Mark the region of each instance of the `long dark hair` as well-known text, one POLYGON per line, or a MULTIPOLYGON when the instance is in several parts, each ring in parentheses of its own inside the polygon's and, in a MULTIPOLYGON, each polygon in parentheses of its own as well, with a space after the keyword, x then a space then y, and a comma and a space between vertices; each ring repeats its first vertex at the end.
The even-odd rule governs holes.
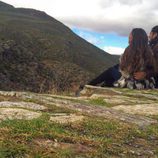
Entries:
POLYGON ((121 70, 125 70, 132 75, 133 75, 134 72, 141 71, 145 71, 147 65, 150 64, 150 66, 153 62, 153 54, 151 50, 148 45, 148 37, 145 31, 141 28, 136 28, 131 31, 132 39, 132 40, 122 56, 120 64, 120 68, 121 70))
POLYGON ((143 49, 144 51, 148 46, 148 37, 145 31, 141 28, 136 28, 134 29, 133 29, 131 33, 133 38, 131 43, 130 44, 131 49, 137 51, 137 50, 141 50, 141 53, 143 49))

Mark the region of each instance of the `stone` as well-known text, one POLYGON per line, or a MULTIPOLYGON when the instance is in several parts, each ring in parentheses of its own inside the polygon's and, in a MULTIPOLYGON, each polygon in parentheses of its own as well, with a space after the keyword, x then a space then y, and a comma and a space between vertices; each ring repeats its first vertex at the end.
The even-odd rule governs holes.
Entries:
POLYGON ((132 114, 147 115, 158 115, 158 103, 154 103, 156 104, 144 104, 128 105, 120 105, 112 107, 112 109, 118 110, 126 113, 132 114))
POLYGON ((76 122, 81 121, 85 118, 83 117, 85 116, 73 114, 68 115, 68 114, 63 115, 65 114, 55 114, 55 115, 50 117, 50 121, 57 122, 63 124, 68 123, 72 123, 76 122))
POLYGON ((3 121, 9 119, 9 120, 18 119, 23 120, 21 119, 28 120, 29 120, 37 118, 41 116, 42 114, 40 113, 27 110, 23 109, 13 108, 0 108, 0 121, 3 121))
MULTIPOLYGON (((149 117, 132 114, 123 112, 116 109, 111 108, 107 107, 102 107, 98 105, 96 106, 92 106, 84 102, 75 102, 74 100, 64 99, 64 97, 60 98, 52 95, 42 94, 30 93, 26 92, 16 92, 16 97, 26 100, 27 99, 31 99, 35 101, 39 101, 40 103, 44 105, 55 106, 62 108, 67 108, 71 110, 78 111, 84 114, 89 115, 94 117, 96 116, 101 117, 105 119, 119 120, 123 122, 134 124, 138 125, 140 127, 144 127, 143 128, 149 125, 154 124, 158 122, 156 119, 149 118, 149 117)), ((117 99, 119 99, 121 105, 131 105, 131 102, 128 102, 128 101, 133 100, 133 98, 141 104, 142 103, 146 103, 142 101, 146 101, 150 100, 152 104, 155 102, 156 105, 156 99, 152 99, 157 97, 157 94, 155 90, 154 93, 153 98, 149 99, 148 98, 151 94, 151 91, 138 91, 133 90, 132 92, 126 89, 121 89, 121 90, 113 88, 106 88, 89 86, 85 86, 85 90, 87 89, 90 93, 86 96, 86 100, 94 94, 100 95, 104 95, 106 100, 107 99, 115 100, 112 102, 116 104, 112 106, 119 105, 116 103, 118 103, 117 99), (149 92, 150 94, 141 95, 144 93, 147 93, 149 92), (128 103, 124 102, 125 101, 127 101, 127 102, 128 103), (123 100, 122 102, 120 101, 123 100)), ((6 95, 10 95, 10 93, 8 92, 1 92, 0 90, 0 94, 6 95)), ((63 116, 63 118, 68 120, 69 116, 63 116)), ((137 103, 136 102, 132 102, 132 106, 133 105, 137 103)), ((79 99, 81 97, 78 97, 78 101, 79 99)))
POLYGON ((0 103, 0 107, 16 107, 29 109, 36 110, 43 110, 47 109, 45 106, 34 103, 21 101, 17 102, 7 101, 3 101, 1 102, 0 103))
POLYGON ((117 90, 118 89, 104 87, 100 87, 88 85, 85 85, 84 88, 80 93, 81 96, 89 96, 90 98, 91 95, 96 93, 97 94, 106 94, 111 96, 121 94, 123 93, 117 90))

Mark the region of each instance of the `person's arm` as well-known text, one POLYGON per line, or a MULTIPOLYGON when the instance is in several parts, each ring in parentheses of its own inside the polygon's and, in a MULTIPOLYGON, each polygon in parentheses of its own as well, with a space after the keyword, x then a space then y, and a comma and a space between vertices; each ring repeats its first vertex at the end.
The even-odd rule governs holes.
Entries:
POLYGON ((146 72, 140 71, 135 73, 134 74, 134 78, 137 80, 142 80, 146 78, 147 74, 146 72))
POLYGON ((153 68, 150 68, 145 72, 142 71, 134 73, 134 78, 138 80, 142 80, 146 78, 148 78, 155 75, 155 74, 153 70, 153 68))

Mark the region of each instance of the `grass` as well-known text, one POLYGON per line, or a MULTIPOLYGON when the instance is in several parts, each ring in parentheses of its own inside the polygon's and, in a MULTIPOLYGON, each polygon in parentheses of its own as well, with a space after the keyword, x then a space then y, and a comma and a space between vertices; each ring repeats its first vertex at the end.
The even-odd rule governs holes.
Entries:
POLYGON ((0 157, 5 158, 5 157, 9 158, 14 157, 24 157, 25 155, 28 151, 28 147, 24 144, 19 144, 19 142, 13 141, 10 142, 9 140, 6 140, 0 143, 0 157))
POLYGON ((89 104, 103 106, 110 107, 112 106, 108 103, 104 101, 104 98, 97 98, 95 99, 90 99, 89 104))
POLYGON ((7 120, 0 123, 0 131, 2 134, 5 129, 5 134, 0 136, 0 157, 21 157, 26 155, 38 157, 50 157, 54 156, 58 158, 63 157, 63 158, 72 157, 75 155, 91 157, 102 157, 105 155, 111 155, 118 156, 119 154, 124 152, 125 142, 129 141, 134 138, 141 137, 145 139, 148 138, 148 135, 153 135, 158 138, 158 127, 151 127, 143 132, 137 129, 136 127, 110 120, 104 120, 101 118, 95 118, 89 117, 82 122, 81 123, 64 125, 50 122, 48 121, 49 119, 47 115, 45 115, 40 118, 29 121, 21 120, 7 120), (81 153, 73 151, 73 149, 69 148, 59 150, 55 148, 53 153, 46 149, 41 146, 36 146, 38 145, 33 143, 35 139, 40 139, 49 140, 53 141, 56 140, 60 143, 77 144, 81 144, 87 147, 92 149, 91 152, 81 153))
MULTIPOLYGON (((88 158, 128 157, 138 157, 139 154, 141 154, 145 157, 153 157, 150 153, 152 151, 155 156, 158 155, 157 141, 158 139, 158 125, 151 125, 146 128, 142 129, 138 128, 137 126, 125 123, 115 120, 108 119, 104 119, 100 117, 94 117, 86 115, 84 120, 81 122, 65 124, 60 124, 49 121, 49 112, 53 113, 53 111, 58 112, 65 112, 65 109, 55 107, 51 105, 47 105, 49 108, 49 110, 42 113, 44 114, 39 118, 31 120, 6 120, 0 123, 0 158, 19 158, 23 157, 38 158, 77 158, 81 157, 88 158), (60 145, 56 147, 53 145, 55 142, 60 145), (139 153, 135 152, 139 149, 139 153), (141 144, 137 143, 141 141, 141 144)), ((106 102, 104 102, 103 98, 99 98, 90 100, 89 105, 108 106, 106 102)), ((38 103, 38 101, 33 99, 29 100, 29 98, 27 101, 38 103)), ((4 97, 2 100, 9 99, 4 97)), ((158 118, 156 115, 155 118, 158 118)), ((13 100, 15 99, 13 96, 13 100)))

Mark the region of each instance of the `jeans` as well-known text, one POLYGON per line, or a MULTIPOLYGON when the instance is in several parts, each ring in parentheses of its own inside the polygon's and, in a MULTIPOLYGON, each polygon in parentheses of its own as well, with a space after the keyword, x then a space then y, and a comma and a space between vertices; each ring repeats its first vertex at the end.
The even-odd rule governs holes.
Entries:
POLYGON ((109 68, 102 73, 97 77, 89 82, 88 81, 88 85, 90 85, 97 86, 95 85, 100 84, 102 83, 101 87, 102 86, 113 87, 113 83, 118 80, 121 76, 121 73, 119 71, 119 64, 115 65, 114 66, 109 68))

